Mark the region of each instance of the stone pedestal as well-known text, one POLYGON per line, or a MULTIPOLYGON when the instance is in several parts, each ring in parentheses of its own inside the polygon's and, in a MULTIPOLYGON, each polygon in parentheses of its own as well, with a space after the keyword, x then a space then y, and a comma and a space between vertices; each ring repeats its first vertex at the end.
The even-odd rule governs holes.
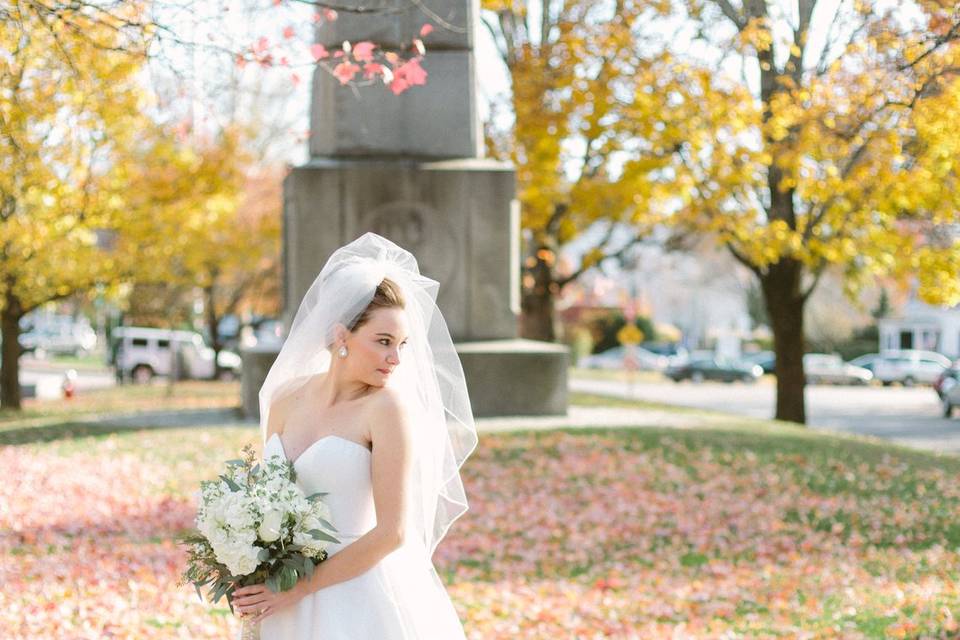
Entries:
POLYGON ((566 415, 568 403, 568 349, 561 345, 520 339, 458 343, 457 348, 465 374, 473 412, 476 417, 535 415, 566 415))
POLYGON ((455 341, 509 338, 517 336, 519 305, 519 252, 513 241, 519 236, 519 214, 514 201, 514 173, 509 166, 488 160, 472 159, 421 163, 399 160, 315 160, 292 171, 284 185, 285 308, 288 327, 300 301, 328 258, 336 249, 368 231, 376 232, 415 254, 422 274, 439 281, 438 303, 455 341))
POLYGON ((260 348, 255 347, 241 350, 242 367, 241 388, 242 411, 245 416, 259 419, 259 391, 271 367, 279 353, 279 349, 275 347, 260 348))
MULTIPOLYGON (((476 417, 528 415, 566 415, 568 394, 568 349, 560 345, 519 339, 507 340, 481 341, 455 344, 464 370, 473 412, 476 417)), ((243 367, 242 390, 244 415, 259 419, 258 391, 278 353, 276 349, 242 351, 243 367)))

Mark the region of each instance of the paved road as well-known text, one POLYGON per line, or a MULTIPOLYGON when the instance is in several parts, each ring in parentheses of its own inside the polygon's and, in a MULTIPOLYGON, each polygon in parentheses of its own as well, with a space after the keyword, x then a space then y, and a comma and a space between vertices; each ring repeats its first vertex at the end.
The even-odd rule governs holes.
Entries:
MULTIPOLYGON (((874 435, 919 448, 960 453, 960 418, 945 419, 936 394, 931 388, 808 386, 806 393, 808 421, 811 426, 822 429, 874 435)), ((573 377, 570 386, 571 390, 634 398, 646 401, 712 410, 763 418, 772 418, 775 404, 775 386, 765 381, 757 384, 642 382, 635 383, 631 389, 624 382, 582 379, 573 377)))

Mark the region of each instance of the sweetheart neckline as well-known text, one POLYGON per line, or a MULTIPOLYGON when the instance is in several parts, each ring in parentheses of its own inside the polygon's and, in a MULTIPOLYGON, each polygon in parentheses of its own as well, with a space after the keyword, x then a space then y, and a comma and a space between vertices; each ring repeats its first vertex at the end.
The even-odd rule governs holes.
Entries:
POLYGON ((303 456, 315 446, 328 439, 336 439, 353 445, 361 449, 369 454, 373 453, 368 447, 353 440, 334 434, 329 434, 316 440, 307 447, 299 454, 295 460, 290 461, 282 441, 278 433, 273 433, 271 437, 276 437, 283 456, 286 460, 295 466, 303 456))

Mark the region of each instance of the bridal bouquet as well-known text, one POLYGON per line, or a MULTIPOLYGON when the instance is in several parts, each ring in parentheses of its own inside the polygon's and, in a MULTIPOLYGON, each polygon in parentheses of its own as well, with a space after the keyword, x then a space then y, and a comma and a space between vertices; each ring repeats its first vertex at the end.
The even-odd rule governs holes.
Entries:
POLYGON ((180 538, 187 547, 188 562, 180 583, 192 582, 202 600, 201 587, 208 585, 210 601, 215 602, 226 595, 232 612, 231 596, 238 587, 262 583, 275 592, 290 590, 303 577, 309 578, 318 564, 327 558, 327 545, 340 542, 332 535, 336 530, 330 522, 329 508, 322 500, 324 492, 308 496, 295 484, 296 476, 293 465, 282 456, 274 455, 256 465, 253 449, 247 445, 243 459, 226 461, 226 471, 215 481, 201 482, 196 531, 180 538))

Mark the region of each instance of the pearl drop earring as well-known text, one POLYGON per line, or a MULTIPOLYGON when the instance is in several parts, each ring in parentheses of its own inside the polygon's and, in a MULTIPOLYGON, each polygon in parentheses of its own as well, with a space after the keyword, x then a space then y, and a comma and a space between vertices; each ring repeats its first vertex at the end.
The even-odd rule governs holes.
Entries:
POLYGON ((345 345, 340 347, 338 354, 340 358, 346 358, 348 354, 348 352, 346 347, 345 345))

